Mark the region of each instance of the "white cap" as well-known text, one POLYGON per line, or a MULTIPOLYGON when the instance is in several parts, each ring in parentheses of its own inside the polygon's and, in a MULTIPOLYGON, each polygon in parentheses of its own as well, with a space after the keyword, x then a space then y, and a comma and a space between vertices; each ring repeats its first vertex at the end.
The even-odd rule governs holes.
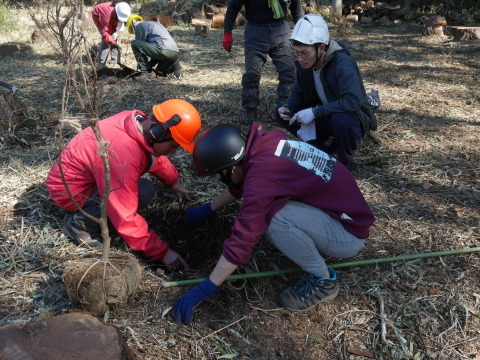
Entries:
POLYGON ((298 21, 295 26, 292 32, 290 39, 297 41, 306 45, 311 45, 321 43, 328 45, 329 43, 329 32, 328 27, 325 21, 321 15, 315 14, 308 14, 298 21))

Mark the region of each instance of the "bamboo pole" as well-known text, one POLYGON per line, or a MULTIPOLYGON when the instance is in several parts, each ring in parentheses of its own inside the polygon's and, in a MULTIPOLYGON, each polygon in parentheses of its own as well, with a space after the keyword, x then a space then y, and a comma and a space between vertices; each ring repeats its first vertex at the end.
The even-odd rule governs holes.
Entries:
MULTIPOLYGON (((328 266, 335 269, 341 268, 383 263, 420 259, 425 258, 442 256, 469 253, 480 252, 480 247, 475 247, 471 248, 468 248, 435 252, 406 255, 394 257, 381 258, 364 260, 333 264, 328 266)), ((230 281, 233 280, 246 279, 258 277, 262 277, 295 273, 303 271, 301 268, 292 268, 288 269, 245 274, 231 275, 226 279, 230 281)), ((179 281, 167 282, 161 283, 163 288, 191 285, 196 285, 204 280, 204 278, 192 279, 179 281)))

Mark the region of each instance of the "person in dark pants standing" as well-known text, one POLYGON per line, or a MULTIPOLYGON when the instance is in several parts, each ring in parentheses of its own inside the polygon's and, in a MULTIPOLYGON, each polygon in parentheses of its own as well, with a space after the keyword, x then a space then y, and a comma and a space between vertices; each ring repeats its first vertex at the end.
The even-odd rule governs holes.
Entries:
POLYGON ((289 24, 285 20, 287 13, 287 3, 295 23, 302 17, 301 0, 229 0, 224 23, 224 36, 222 45, 226 51, 231 51, 233 40, 232 31, 235 20, 240 10, 244 6, 247 23, 244 34, 245 38, 245 72, 242 79, 242 106, 246 111, 244 123, 248 125, 257 120, 257 109, 259 105, 259 88, 262 68, 267 60, 267 55, 271 58, 277 70, 279 82, 277 89, 277 105, 283 104, 289 96, 295 81, 295 70, 294 59, 289 39, 290 29, 289 24))
POLYGON ((275 113, 276 120, 289 131, 303 140, 330 154, 336 154, 338 160, 352 171, 354 154, 360 140, 372 130, 376 130, 377 124, 365 91, 362 79, 355 59, 351 56, 348 48, 345 44, 330 39, 327 24, 321 15, 311 15, 305 16, 297 22, 292 32, 291 38, 297 59, 296 81, 295 86, 289 98, 275 113))

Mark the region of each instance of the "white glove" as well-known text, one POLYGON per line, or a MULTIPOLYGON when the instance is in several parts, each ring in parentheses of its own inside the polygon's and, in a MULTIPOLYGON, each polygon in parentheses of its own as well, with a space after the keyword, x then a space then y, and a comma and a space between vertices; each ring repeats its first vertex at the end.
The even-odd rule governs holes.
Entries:
POLYGON ((304 141, 316 140, 316 126, 315 122, 311 122, 307 124, 301 123, 301 128, 297 131, 297 135, 304 141))
POLYGON ((292 125, 295 121, 297 121, 302 124, 307 124, 311 123, 314 119, 314 115, 312 107, 307 109, 305 109, 301 110, 294 115, 291 119, 288 125, 292 125))

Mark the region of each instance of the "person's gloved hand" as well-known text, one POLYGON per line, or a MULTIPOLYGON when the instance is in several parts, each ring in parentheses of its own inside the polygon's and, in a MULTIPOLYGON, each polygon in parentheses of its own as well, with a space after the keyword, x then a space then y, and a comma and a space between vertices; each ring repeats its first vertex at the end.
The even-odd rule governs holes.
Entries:
POLYGON ((118 43, 116 43, 112 45, 112 48, 118 50, 120 53, 122 49, 118 43))
POLYGON ((316 138, 316 126, 315 122, 311 122, 307 124, 302 123, 300 128, 297 132, 297 135, 304 141, 308 141, 317 139, 316 138))
POLYGON ((313 121, 315 117, 312 108, 307 108, 309 109, 305 109, 301 110, 294 115, 291 119, 289 123, 291 125, 296 121, 297 121, 302 124, 308 124, 313 121))
POLYGON ((175 317, 175 322, 180 323, 182 322, 188 325, 192 319, 193 309, 198 305, 204 300, 214 295, 219 291, 219 287, 212 283, 207 276, 200 284, 196 286, 181 298, 177 301, 174 307, 175 317))
POLYGON ((186 269, 188 269, 188 265, 186 261, 177 253, 173 250, 169 249, 167 253, 163 259, 161 260, 164 265, 166 265, 169 270, 171 270, 182 267, 186 269))
POLYGON ((225 50, 229 52, 230 52, 232 47, 233 41, 232 33, 225 33, 223 38, 222 45, 225 50))
POLYGON ((206 221, 214 216, 214 213, 211 207, 211 203, 208 203, 202 206, 190 208, 186 210, 185 215, 185 220, 187 224, 192 225, 200 225, 205 223, 206 221))

